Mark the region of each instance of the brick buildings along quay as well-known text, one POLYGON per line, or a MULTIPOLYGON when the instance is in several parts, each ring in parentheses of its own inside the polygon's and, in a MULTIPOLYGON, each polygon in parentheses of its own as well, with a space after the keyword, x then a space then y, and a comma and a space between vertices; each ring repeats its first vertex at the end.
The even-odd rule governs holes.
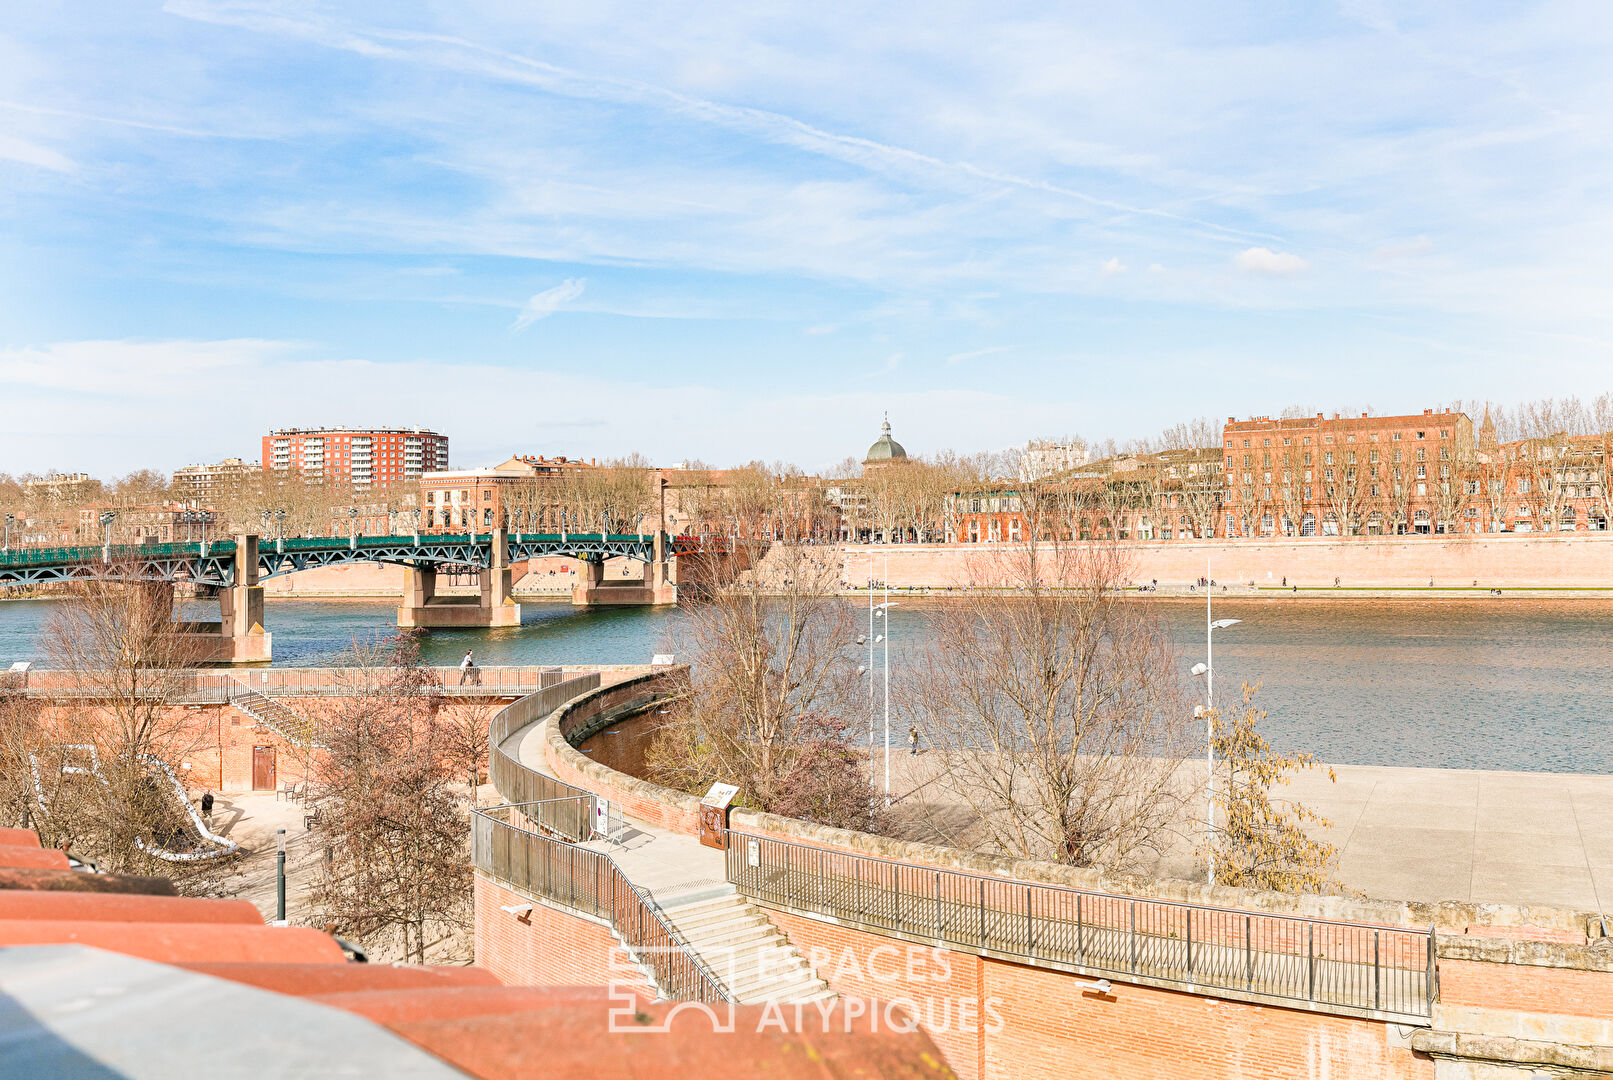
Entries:
MULTIPOLYGON (((1078 521, 1079 536, 1156 541, 1220 538, 1414 536, 1606 531, 1613 509, 1613 457, 1608 436, 1553 435, 1500 443, 1487 412, 1478 428, 1463 412, 1427 410, 1413 415, 1228 419, 1218 446, 1112 458, 1085 464, 1038 482, 1039 504, 1078 521)), ((952 493, 947 506, 947 539, 958 544, 1017 540, 1031 531, 1030 489, 1012 485, 984 485, 952 493)))

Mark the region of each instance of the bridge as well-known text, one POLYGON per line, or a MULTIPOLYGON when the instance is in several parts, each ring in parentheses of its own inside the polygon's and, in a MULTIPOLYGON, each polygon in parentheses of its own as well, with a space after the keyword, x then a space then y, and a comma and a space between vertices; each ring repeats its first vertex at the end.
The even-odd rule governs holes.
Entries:
POLYGON ((665 534, 512 533, 500 528, 487 533, 266 539, 243 533, 228 540, 158 544, 24 548, 0 553, 0 588, 88 580, 121 581, 169 589, 182 583, 219 596, 220 623, 195 625, 192 629, 213 641, 211 659, 226 663, 264 662, 270 658, 270 636, 264 628, 262 580, 313 568, 362 561, 406 566, 408 574, 396 622, 400 628, 519 626, 520 609, 511 596, 511 565, 542 557, 563 556, 581 561, 584 569, 571 601, 578 606, 672 604, 678 599, 669 564, 674 555, 719 550, 724 542, 665 534), (445 572, 474 572, 481 587, 477 596, 439 596, 436 575, 445 572), (604 562, 617 558, 636 559, 647 566, 643 581, 605 581, 604 562))

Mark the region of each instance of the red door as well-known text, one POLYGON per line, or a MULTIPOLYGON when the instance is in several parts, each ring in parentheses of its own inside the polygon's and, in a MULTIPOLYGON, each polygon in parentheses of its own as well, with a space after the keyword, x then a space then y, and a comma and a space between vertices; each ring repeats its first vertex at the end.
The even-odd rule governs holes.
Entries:
POLYGON ((276 748, 272 746, 254 746, 252 762, 252 785, 254 790, 274 790, 276 786, 276 748))

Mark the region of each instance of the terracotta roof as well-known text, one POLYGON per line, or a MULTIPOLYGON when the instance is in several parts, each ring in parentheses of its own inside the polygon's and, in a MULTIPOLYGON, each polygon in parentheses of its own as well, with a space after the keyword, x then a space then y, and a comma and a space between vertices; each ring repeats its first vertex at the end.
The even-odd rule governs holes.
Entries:
POLYGON ((442 1077, 665 1078, 707 1075, 764 1075, 782 1080, 845 1077, 952 1077, 928 1035, 893 1033, 869 1020, 806 1009, 796 1032, 779 1031, 776 1015, 760 1005, 735 1010, 733 1033, 713 1033, 710 1015, 671 1004, 635 1002, 624 1022, 668 1027, 658 1035, 612 1033, 624 1004, 602 987, 507 987, 481 968, 351 963, 335 939, 311 929, 265 925, 257 909, 245 901, 178 898, 167 880, 66 870, 66 858, 23 830, 0 830, 0 996, 14 1007, 0 1011, 0 1040, 7 1048, 7 1069, 22 1075, 105 1075, 162 1078, 178 1075, 346 1075, 442 1077))

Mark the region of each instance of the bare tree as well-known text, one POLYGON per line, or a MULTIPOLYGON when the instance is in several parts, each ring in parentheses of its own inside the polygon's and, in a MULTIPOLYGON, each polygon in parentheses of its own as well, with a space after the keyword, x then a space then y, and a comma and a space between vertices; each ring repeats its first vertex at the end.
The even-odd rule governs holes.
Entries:
POLYGON ((467 799, 452 787, 463 775, 449 726, 442 717, 435 674, 421 664, 412 637, 382 645, 354 646, 342 678, 344 694, 331 699, 320 726, 323 752, 310 792, 318 814, 316 833, 329 854, 313 894, 321 913, 340 933, 398 943, 406 959, 422 963, 433 940, 464 928, 470 891, 467 799))
POLYGON ((192 686, 191 669, 205 657, 199 638, 173 619, 173 587, 168 584, 92 580, 56 609, 44 628, 44 651, 78 693, 47 727, 37 732, 34 768, 40 779, 38 822, 45 843, 66 847, 110 870, 127 873, 162 873, 186 891, 212 892, 220 872, 216 861, 174 862, 162 859, 159 852, 183 853, 196 847, 183 789, 176 790, 178 765, 203 745, 206 732, 178 702, 192 686))
POLYGON ((764 562, 756 543, 742 541, 757 569, 707 589, 679 630, 679 652, 692 663, 690 691, 674 704, 646 755, 650 773, 657 781, 688 791, 702 791, 719 779, 739 786, 742 804, 771 812, 803 814, 829 824, 861 828, 870 827, 870 789, 847 718, 855 713, 860 684, 854 658, 855 621, 851 606, 838 597, 838 567, 819 557, 819 549, 795 544, 772 544, 764 562))
MULTIPOLYGON (((1331 823, 1301 803, 1273 801, 1272 790, 1288 784, 1295 771, 1320 767, 1309 754, 1281 754, 1273 751, 1257 727, 1266 714, 1253 706, 1254 689, 1245 686, 1243 707, 1230 717, 1212 716, 1213 746, 1224 776, 1216 792, 1217 819, 1214 833, 1199 845, 1200 860, 1213 860, 1216 881, 1221 884, 1294 893, 1321 892, 1330 885, 1338 852, 1332 844, 1312 839, 1303 826, 1326 829, 1331 823)), ((1323 767, 1330 781, 1335 779, 1332 769, 1323 767)))
MULTIPOLYGON (((1184 797, 1177 766, 1189 744, 1189 711, 1173 648, 1149 608, 1115 595, 1129 571, 1119 546, 1112 543, 1073 544, 1055 540, 1000 550, 976 576, 1010 583, 1012 590, 972 594, 932 615, 930 640, 903 706, 936 754, 939 777, 929 798, 967 806, 992 847, 1012 855, 1117 871, 1132 867, 1145 851, 1157 851, 1168 837, 1184 797)), ((1064 516, 1062 504, 1025 493, 1034 535, 1063 535, 1067 524, 1042 518, 1064 516)))

